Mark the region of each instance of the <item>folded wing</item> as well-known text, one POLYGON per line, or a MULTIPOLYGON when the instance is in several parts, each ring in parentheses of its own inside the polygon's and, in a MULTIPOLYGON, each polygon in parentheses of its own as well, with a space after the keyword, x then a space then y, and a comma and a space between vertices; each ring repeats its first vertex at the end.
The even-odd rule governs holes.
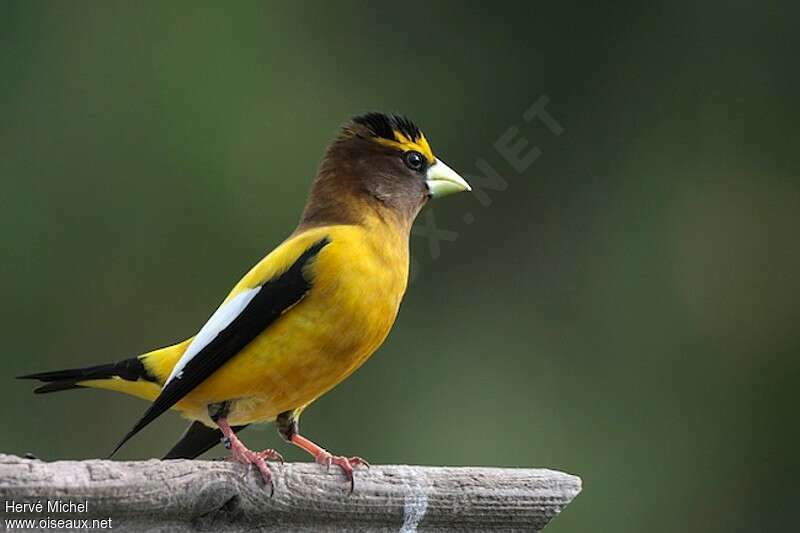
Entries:
POLYGON ((308 279, 305 268, 330 241, 326 236, 308 247, 286 270, 256 287, 245 289, 221 305, 199 332, 176 365, 159 395, 137 423, 126 435, 112 452, 111 457, 131 438, 159 416, 172 407, 245 347, 286 311, 299 302, 311 289, 313 280, 308 279))

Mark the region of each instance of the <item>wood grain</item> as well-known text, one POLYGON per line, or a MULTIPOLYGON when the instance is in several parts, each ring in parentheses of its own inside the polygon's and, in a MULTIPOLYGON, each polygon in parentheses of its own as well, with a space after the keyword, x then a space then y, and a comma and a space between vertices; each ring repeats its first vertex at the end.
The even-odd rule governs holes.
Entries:
POLYGON ((276 487, 272 498, 255 471, 249 472, 244 466, 223 461, 168 461, 120 462, 101 460, 45 462, 0 453, 0 527, 5 528, 5 519, 29 517, 59 519, 112 519, 113 529, 127 531, 400 531, 540 531, 581 491, 581 478, 547 469, 378 465, 356 471, 355 493, 349 494, 349 486, 339 471, 311 463, 271 464, 276 487), (87 502, 89 512, 64 514, 46 512, 49 501, 87 502), (23 503, 43 502, 45 513, 8 513, 8 502, 23 503))

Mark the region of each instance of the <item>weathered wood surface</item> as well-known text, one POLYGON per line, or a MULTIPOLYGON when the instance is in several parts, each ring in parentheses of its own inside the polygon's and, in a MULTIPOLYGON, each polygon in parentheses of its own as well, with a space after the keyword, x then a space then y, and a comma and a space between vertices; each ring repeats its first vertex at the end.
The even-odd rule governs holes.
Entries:
POLYGON ((244 466, 223 461, 168 461, 120 462, 101 460, 45 462, 0 454, 0 528, 6 529, 5 519, 31 517, 57 519, 111 519, 114 531, 314 531, 539 531, 581 491, 581 478, 547 469, 527 469, 378 465, 356 471, 355 493, 350 494, 348 484, 338 470, 307 463, 281 465, 270 463, 276 485, 272 498, 255 471, 247 473, 244 466), (87 503, 87 513, 47 513, 47 504, 56 500, 87 503), (7 512, 7 502, 44 504, 43 513, 7 512))

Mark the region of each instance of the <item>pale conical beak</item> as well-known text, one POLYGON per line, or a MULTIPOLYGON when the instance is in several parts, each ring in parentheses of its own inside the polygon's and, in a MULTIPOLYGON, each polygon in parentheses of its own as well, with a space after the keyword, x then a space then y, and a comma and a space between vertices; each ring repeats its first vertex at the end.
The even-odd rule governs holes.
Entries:
POLYGON ((427 170, 426 183, 432 197, 436 198, 464 191, 471 191, 470 185, 459 175, 442 161, 437 159, 435 163, 427 170))

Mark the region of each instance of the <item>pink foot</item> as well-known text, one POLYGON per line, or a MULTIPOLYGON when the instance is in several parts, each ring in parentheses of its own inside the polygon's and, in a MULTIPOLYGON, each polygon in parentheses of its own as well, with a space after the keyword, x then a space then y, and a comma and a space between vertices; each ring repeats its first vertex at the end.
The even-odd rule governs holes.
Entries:
POLYGON ((248 466, 247 473, 254 464, 258 469, 265 484, 269 485, 271 490, 271 497, 274 493, 274 485, 272 481, 272 475, 266 463, 267 460, 276 460, 284 463, 283 457, 276 451, 272 449, 268 449, 257 452, 248 449, 230 429, 226 421, 221 419, 218 423, 225 437, 223 441, 226 448, 230 449, 231 455, 228 459, 248 466))
POLYGON ((369 463, 362 458, 358 457, 352 457, 336 456, 322 449, 315 457, 316 462, 329 468, 331 465, 335 465, 339 467, 345 475, 346 479, 350 482, 351 488, 350 492, 352 493, 354 489, 354 467, 361 466, 370 467, 369 463))

